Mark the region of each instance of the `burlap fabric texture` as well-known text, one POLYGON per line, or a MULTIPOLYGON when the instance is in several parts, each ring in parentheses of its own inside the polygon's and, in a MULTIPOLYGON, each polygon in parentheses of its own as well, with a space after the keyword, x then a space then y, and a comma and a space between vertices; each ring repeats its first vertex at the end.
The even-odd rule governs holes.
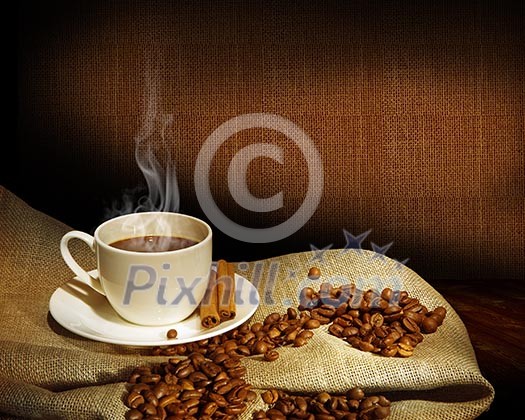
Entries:
MULTIPOLYGON (((71 279, 72 275, 61 259, 58 245, 61 237, 69 228, 30 207, 3 187, 0 191, 0 233, 2 240, 0 251, 0 313, 2 322, 0 329, 0 412, 6 418, 122 419, 126 410, 123 401, 126 391, 125 380, 133 368, 142 364, 159 362, 165 358, 148 356, 149 349, 130 348, 91 341, 77 336, 60 327, 48 313, 49 298, 57 287, 71 279)), ((359 351, 327 333, 323 326, 306 346, 299 348, 281 348, 279 360, 269 363, 257 357, 243 359, 248 370, 247 379, 258 390, 275 387, 291 391, 315 392, 325 390, 331 392, 343 391, 355 385, 363 386, 367 392, 383 393, 393 399, 391 419, 467 419, 476 417, 489 407, 494 395, 493 388, 480 373, 466 329, 456 313, 439 293, 410 269, 370 252, 330 250, 314 263, 322 269, 323 276, 315 284, 327 279, 335 284, 352 281, 361 287, 401 286, 429 307, 444 305, 448 311, 447 319, 437 333, 426 337, 409 359, 387 358, 359 351)), ((261 320, 270 312, 284 310, 287 306, 297 304, 297 293, 316 254, 308 252, 249 263, 242 273, 248 279, 256 279, 261 297, 261 305, 254 316, 254 320, 261 320)), ((93 258, 86 249, 79 247, 76 252, 87 266, 94 266, 93 258)), ((250 418, 252 409, 264 406, 259 398, 247 411, 243 418, 250 418)))

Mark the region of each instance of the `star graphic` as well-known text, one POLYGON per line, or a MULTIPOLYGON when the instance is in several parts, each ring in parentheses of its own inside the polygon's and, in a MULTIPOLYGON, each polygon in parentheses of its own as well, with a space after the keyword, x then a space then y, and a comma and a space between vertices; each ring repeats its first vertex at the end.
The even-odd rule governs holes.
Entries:
POLYGON ((391 242, 381 247, 377 245, 373 242, 371 242, 372 250, 377 254, 372 257, 372 259, 377 258, 385 259, 384 258, 384 256, 389 249, 393 244, 393 242, 391 242))
POLYGON ((406 258, 406 259, 402 261, 394 260, 396 263, 396 267, 398 270, 402 268, 404 266, 406 266, 406 264, 409 260, 411 258, 406 258))
POLYGON ((343 233, 347 244, 343 247, 342 253, 348 252, 348 250, 353 249, 357 251, 357 252, 361 252, 362 248, 362 243, 366 238, 372 231, 371 229, 356 236, 351 233, 345 229, 343 229, 343 233))
POLYGON ((328 245, 325 247, 321 249, 318 248, 312 244, 310 244, 310 248, 311 250, 314 254, 310 261, 313 262, 317 260, 319 260, 322 264, 323 260, 323 254, 333 246, 333 244, 328 245))

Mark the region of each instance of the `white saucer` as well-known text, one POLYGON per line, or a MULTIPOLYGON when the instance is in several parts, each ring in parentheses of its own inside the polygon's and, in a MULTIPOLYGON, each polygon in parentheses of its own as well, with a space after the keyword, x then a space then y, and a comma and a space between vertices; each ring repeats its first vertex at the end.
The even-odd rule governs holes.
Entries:
MULTIPOLYGON (((199 313, 197 309, 189 318, 175 324, 160 326, 142 326, 130 323, 119 316, 104 297, 76 278, 71 280, 57 289, 50 298, 49 309, 52 316, 61 326, 74 333, 86 338, 107 343, 135 346, 158 346, 180 344, 206 339, 226 332, 233 329, 248 320, 256 310, 259 305, 260 298, 257 290, 248 280, 235 273, 236 287, 236 317, 208 330, 201 326, 199 313), (176 329, 178 334, 176 339, 167 339, 166 334, 170 328, 176 329)), ((89 274, 97 276, 96 269, 89 274)))

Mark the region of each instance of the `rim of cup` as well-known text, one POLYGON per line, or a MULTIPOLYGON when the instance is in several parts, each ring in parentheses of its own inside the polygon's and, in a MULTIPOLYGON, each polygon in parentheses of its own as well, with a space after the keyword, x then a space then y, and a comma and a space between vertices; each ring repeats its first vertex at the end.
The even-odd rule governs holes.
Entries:
POLYGON ((148 212, 130 213, 112 218, 104 222, 97 227, 94 233, 95 242, 100 246, 117 253, 143 255, 147 254, 154 255, 170 254, 179 253, 183 253, 196 248, 203 247, 212 237, 212 230, 208 223, 196 217, 181 213, 154 211, 150 211, 148 212), (114 247, 104 241, 100 237, 100 233, 102 229, 113 222, 117 221, 117 220, 133 216, 142 215, 148 216, 149 215, 164 215, 174 215, 188 219, 190 219, 204 226, 207 231, 206 237, 195 244, 188 247, 178 249, 169 251, 160 251, 146 252, 126 250, 114 247))

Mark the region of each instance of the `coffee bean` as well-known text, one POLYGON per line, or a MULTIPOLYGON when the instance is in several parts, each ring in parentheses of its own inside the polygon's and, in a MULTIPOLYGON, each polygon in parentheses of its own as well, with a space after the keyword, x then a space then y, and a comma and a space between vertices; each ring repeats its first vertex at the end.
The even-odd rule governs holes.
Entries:
POLYGON ((338 324, 332 324, 328 329, 329 332, 333 335, 337 337, 341 337, 343 336, 343 332, 345 328, 338 324))
POLYGON ((281 335, 281 331, 278 328, 274 327, 270 329, 269 330, 267 333, 267 337, 271 339, 272 340, 277 338, 281 335))
POLYGON ((286 416, 279 411, 275 409, 271 409, 266 412, 266 416, 271 420, 286 420, 286 416))
POLYGON ((155 384, 160 381, 160 375, 156 374, 147 374, 140 376, 139 380, 141 382, 139 383, 150 384, 155 384))
POLYGON ((162 397, 159 401, 159 406, 162 407, 166 407, 167 405, 175 403, 179 401, 176 394, 172 394, 162 397))
POLYGON ((293 403, 290 401, 282 399, 278 400, 273 407, 273 408, 281 412, 283 415, 288 416, 293 411, 295 407, 293 403))
POLYGON ((383 348, 381 351, 381 354, 386 357, 393 357, 397 355, 398 350, 397 346, 391 345, 393 346, 383 348))
POLYGON ((227 354, 223 352, 224 353, 219 353, 212 357, 211 358, 215 364, 221 364, 227 360, 231 359, 230 358, 230 355, 227 354))
POLYGON ((159 399, 168 394, 169 393, 169 389, 168 386, 165 382, 161 382, 153 387, 152 391, 157 399, 159 399))
POLYGON ((155 394, 152 390, 148 390, 143 392, 143 395, 146 402, 151 404, 156 407, 158 406, 158 400, 155 394))
POLYGON ((297 408, 301 411, 306 412, 308 408, 308 404, 305 398, 301 397, 302 396, 297 396, 294 401, 297 408))
POLYGON ((264 410, 258 410, 253 413, 252 417, 254 420, 258 420, 267 419, 267 418, 266 414, 264 410))
MULTIPOLYGON (((190 380, 186 379, 178 379, 178 383, 180 386, 182 390, 193 390, 195 389, 194 385, 190 380)), ((168 380, 169 375, 167 374, 165 378, 166 382, 169 383, 168 380)), ((173 378, 177 378, 174 376, 170 377, 173 378)), ((177 381, 177 379, 174 380, 177 381)))
POLYGON ((349 390, 346 395, 348 399, 358 400, 362 400, 365 396, 365 395, 364 391, 360 388, 358 387, 356 387, 349 390))
POLYGON ((212 401, 207 403, 203 406, 202 413, 203 416, 213 416, 213 414, 217 411, 218 407, 218 405, 214 402, 212 401))
POLYGON ((149 415, 156 415, 157 411, 155 406, 153 404, 147 403, 142 403, 138 408, 138 409, 142 414, 149 415))
POLYGON ((287 315, 289 320, 294 320, 296 319, 298 315, 297 310, 291 307, 287 309, 287 315))
POLYGON ((216 393, 209 393, 208 396, 209 399, 214 402, 219 407, 225 407, 229 404, 228 403, 224 396, 221 395, 216 393))
POLYGON ((318 401, 322 404, 324 404, 331 399, 331 395, 326 392, 322 392, 316 396, 317 401, 318 401))
POLYGON ((390 302, 392 299, 394 294, 392 289, 390 288, 384 288, 381 293, 381 297, 388 302, 390 302))
POLYGON ((279 354, 278 352, 274 350, 271 350, 264 353, 264 359, 267 361, 274 361, 278 359, 279 358, 279 354))
POLYGON ((261 340, 258 340, 255 344, 254 349, 254 353, 257 354, 263 354, 267 352, 268 350, 268 345, 265 341, 261 340))
POLYGON ((396 305, 390 305, 389 307, 384 310, 384 314, 387 315, 391 315, 399 313, 403 310, 402 309, 400 306, 396 305))
POLYGON ((138 410, 137 409, 133 409, 126 412, 125 416, 126 420, 139 420, 143 419, 144 415, 138 410))
POLYGON ((400 291, 399 290, 397 299, 400 304, 404 304, 408 302, 411 298, 409 296, 407 291, 400 291))
POLYGON ((370 352, 374 350, 374 346, 370 343, 364 341, 360 341, 359 345, 359 349, 360 349, 365 352, 370 352))
POLYGON ((310 319, 304 324, 304 328, 309 329, 315 329, 320 327, 321 323, 316 319, 310 319))
POLYGON ((443 320, 445 317, 447 312, 445 308, 441 306, 437 307, 432 311, 433 313, 439 315, 443 320))
POLYGON ((266 317, 264 321, 265 326, 266 325, 273 324, 278 321, 280 320, 281 316, 279 313, 272 313, 266 317))
POLYGON ((254 391, 250 390, 247 393, 246 397, 246 401, 250 402, 254 401, 257 397, 257 395, 254 391))
MULTIPOLYGON (((133 385, 130 390, 130 393, 136 392, 137 393, 141 393, 145 391, 151 389, 149 388, 151 387, 146 384, 142 383, 138 383, 133 385)), ((133 377, 133 374, 132 375, 133 377)))
POLYGON ((403 327, 408 331, 412 333, 415 332, 419 332, 420 329, 418 325, 414 320, 409 317, 407 317, 405 316, 402 320, 403 327))
POLYGON ((335 316, 336 308, 335 306, 328 304, 322 304, 318 309, 318 313, 326 317, 331 318, 335 316))
POLYGON ((188 411, 193 408, 198 406, 199 404, 199 399, 195 398, 184 401, 181 405, 181 406, 183 409, 188 411))
POLYGON ((301 326, 297 326, 295 331, 297 333, 295 338, 299 338, 297 337, 304 338, 305 340, 309 340, 314 334, 313 332, 309 330, 305 330, 301 329, 301 326))
MULTIPOLYGON (((233 357, 225 360, 224 361, 222 364, 223 367, 229 370, 229 369, 233 369, 238 367, 241 365, 240 358, 234 357, 233 357)), ((217 378, 222 374, 219 374, 216 378, 215 376, 215 380, 219 380, 217 378)))
POLYGON ((371 324, 369 323, 362 323, 364 324, 360 327, 359 332, 361 336, 365 336, 369 334, 372 330, 373 328, 371 324))
POLYGON ((225 408, 224 412, 228 415, 232 415, 236 416, 242 413, 246 410, 246 404, 242 403, 234 405, 229 405, 229 406, 225 408))
POLYGON ((300 332, 300 327, 291 327, 294 329, 290 330, 290 328, 285 331, 286 334, 285 339, 286 342, 291 342, 295 340, 300 332))
POLYGON ((374 410, 374 418, 377 419, 383 419, 387 418, 390 414, 390 407, 384 406, 379 406, 381 407, 376 407, 374 410))
POLYGON ((438 326, 438 322, 433 318, 431 317, 427 317, 422 321, 422 326, 423 332, 428 333, 433 333, 437 330, 438 326))
POLYGON ((192 399, 196 399, 200 398, 201 394, 201 393, 195 390, 184 390, 180 395, 179 397, 181 401, 186 401, 192 399))
MULTIPOLYGON (((439 327, 442 324, 443 320, 443 319, 441 316, 441 315, 431 312, 432 313, 427 313, 428 318, 431 318, 435 320, 439 327)), ((422 320, 424 319, 422 316, 422 320)))
POLYGON ((279 398, 279 394, 277 390, 273 389, 263 392, 261 396, 263 400, 266 404, 274 404, 279 398))
POLYGON ((397 344, 398 352, 396 353, 403 357, 408 357, 412 355, 414 350, 414 349, 411 345, 402 343, 401 342, 397 344))
POLYGON ((398 343, 406 345, 410 345, 410 346, 414 347, 419 343, 409 334, 403 336, 399 339, 398 343))
POLYGON ((176 372, 176 376, 181 379, 185 378, 195 371, 194 370, 193 366, 189 365, 191 366, 186 366, 180 369, 176 372))
POLYGON ((420 326, 424 318, 424 315, 420 314, 420 313, 408 311, 409 312, 404 312, 404 316, 411 319, 419 326, 420 326))
POLYGON ((320 308, 316 308, 311 311, 311 318, 316 320, 319 321, 320 324, 323 325, 330 323, 331 319, 330 318, 323 315, 319 312, 320 310, 320 308))
POLYGON ((370 318, 370 324, 374 326, 375 327, 380 327, 382 326, 384 322, 384 318, 382 314, 378 313, 374 313, 370 318))
POLYGON ((246 374, 246 367, 242 366, 238 366, 238 367, 230 369, 228 369, 228 373, 231 378, 240 378, 246 374))
POLYGON ((175 339, 177 337, 178 333, 175 329, 169 329, 167 333, 167 338, 170 339, 175 339))
POLYGON ((128 407, 131 408, 136 408, 140 405, 144 403, 145 401, 143 396, 136 392, 131 392, 127 397, 126 402, 128 407))
POLYGON ((321 273, 320 269, 317 267, 311 267, 309 270, 308 274, 308 278, 312 280, 316 280, 320 278, 321 273))

